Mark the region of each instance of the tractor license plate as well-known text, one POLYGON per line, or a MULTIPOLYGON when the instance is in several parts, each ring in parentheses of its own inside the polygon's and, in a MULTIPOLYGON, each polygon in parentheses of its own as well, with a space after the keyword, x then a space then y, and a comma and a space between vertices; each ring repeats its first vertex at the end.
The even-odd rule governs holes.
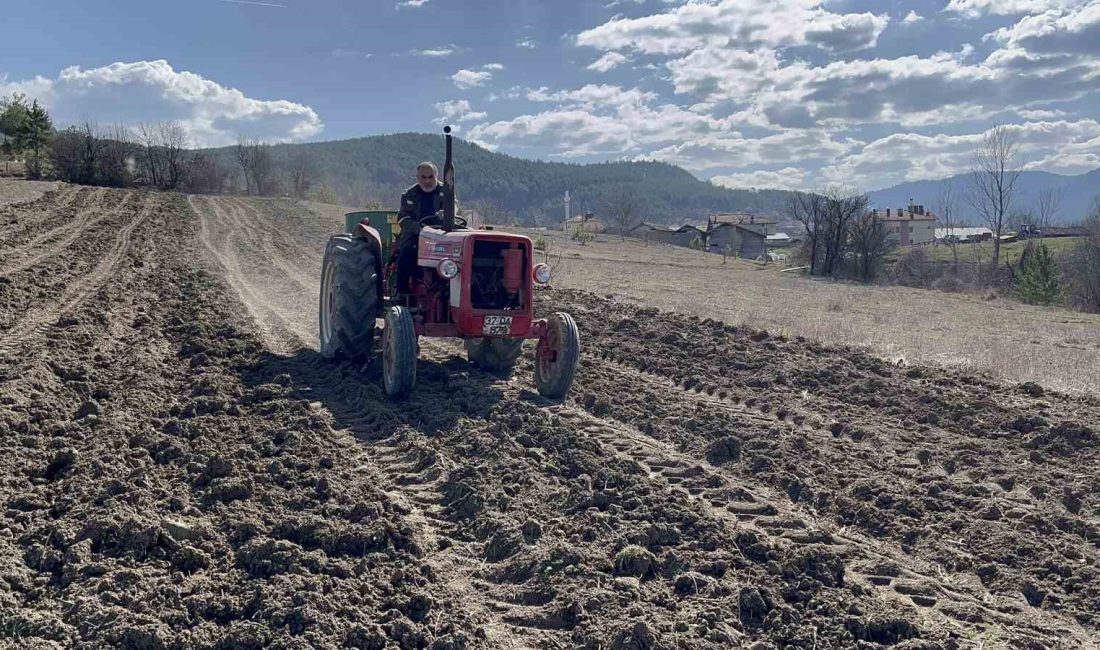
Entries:
POLYGON ((510 334, 513 317, 509 316, 486 316, 484 320, 483 330, 483 334, 487 336, 506 336, 510 334))

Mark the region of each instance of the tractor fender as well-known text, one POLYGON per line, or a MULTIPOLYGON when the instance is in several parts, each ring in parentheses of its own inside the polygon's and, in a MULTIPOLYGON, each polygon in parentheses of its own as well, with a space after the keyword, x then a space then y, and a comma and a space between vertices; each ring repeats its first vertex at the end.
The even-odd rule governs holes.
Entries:
POLYGON ((385 278, 384 280, 381 238, 378 230, 363 222, 359 222, 356 226, 352 234, 355 238, 364 240, 368 242, 372 251, 375 265, 376 291, 380 305, 384 295, 385 278))

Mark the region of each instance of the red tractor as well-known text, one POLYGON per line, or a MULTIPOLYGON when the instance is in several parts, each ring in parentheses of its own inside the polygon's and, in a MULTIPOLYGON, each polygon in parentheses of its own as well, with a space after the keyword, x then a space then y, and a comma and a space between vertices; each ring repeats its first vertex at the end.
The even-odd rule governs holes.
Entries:
POLYGON ((539 394, 552 399, 564 398, 572 382, 580 350, 578 329, 570 314, 558 312, 545 319, 534 318, 534 286, 550 283, 550 267, 535 261, 533 245, 529 237, 484 229, 471 229, 455 213, 455 190, 450 127, 445 128, 446 155, 443 179, 443 211, 428 218, 442 226, 423 225, 419 235, 417 268, 410 283, 410 294, 396 294, 393 267, 383 262, 392 250, 397 228, 395 212, 354 212, 346 215, 346 233, 331 236, 325 250, 320 291, 319 322, 321 355, 330 359, 366 360, 373 357, 376 319, 382 318, 381 345, 383 386, 390 398, 406 395, 415 384, 419 336, 463 338, 469 360, 486 372, 509 372, 522 351, 523 340, 536 339, 534 378, 539 394))

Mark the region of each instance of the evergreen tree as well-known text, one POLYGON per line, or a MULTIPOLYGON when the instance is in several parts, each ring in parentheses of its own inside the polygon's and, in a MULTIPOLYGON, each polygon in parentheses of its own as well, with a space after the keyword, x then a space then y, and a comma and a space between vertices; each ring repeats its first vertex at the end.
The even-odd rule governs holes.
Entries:
POLYGON ((1027 248, 1022 257, 1016 277, 1016 291, 1021 300, 1030 304, 1049 305, 1057 301, 1061 294, 1062 288, 1060 277, 1060 271, 1049 249, 1044 242, 1039 242, 1036 246, 1027 248))
POLYGON ((53 130, 52 121, 47 111, 35 99, 26 110, 25 118, 16 130, 14 141, 17 150, 27 151, 31 154, 27 157, 27 174, 28 178, 36 179, 42 177, 42 154, 52 138, 53 130))
POLYGON ((15 140, 27 117, 26 96, 20 93, 15 93, 10 97, 0 98, 0 142, 8 155, 14 155, 18 150, 15 140))

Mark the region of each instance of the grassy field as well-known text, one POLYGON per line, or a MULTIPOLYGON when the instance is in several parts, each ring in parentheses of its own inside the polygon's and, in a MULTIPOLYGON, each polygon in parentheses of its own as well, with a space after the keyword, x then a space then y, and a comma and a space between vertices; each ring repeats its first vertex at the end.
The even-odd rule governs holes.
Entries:
MULTIPOLYGON (((986 263, 992 260, 993 246, 991 242, 983 242, 979 244, 958 244, 959 261, 963 263, 975 263, 979 261, 986 263)), ((1043 240, 1054 255, 1059 256, 1070 254, 1082 239, 1078 237, 1060 237, 1058 238, 1048 238, 1043 240)), ((1018 241, 1002 244, 1001 251, 1002 261, 1016 264, 1028 242, 1018 241)), ((932 259, 939 261, 953 261, 953 255, 949 246, 945 245, 926 246, 925 250, 932 259)))
POLYGON ((1011 300, 892 286, 866 286, 808 278, 796 273, 777 272, 780 267, 733 259, 724 265, 720 256, 664 245, 644 245, 639 241, 606 236, 582 246, 559 231, 525 231, 534 238, 541 236, 549 243, 554 257, 561 259, 556 283, 563 287, 617 295, 665 309, 833 343, 866 346, 880 356, 896 361, 937 365, 990 374, 1009 381, 1036 381, 1050 388, 1071 392, 1100 392, 1100 316, 1059 309, 1030 306, 1011 300))

